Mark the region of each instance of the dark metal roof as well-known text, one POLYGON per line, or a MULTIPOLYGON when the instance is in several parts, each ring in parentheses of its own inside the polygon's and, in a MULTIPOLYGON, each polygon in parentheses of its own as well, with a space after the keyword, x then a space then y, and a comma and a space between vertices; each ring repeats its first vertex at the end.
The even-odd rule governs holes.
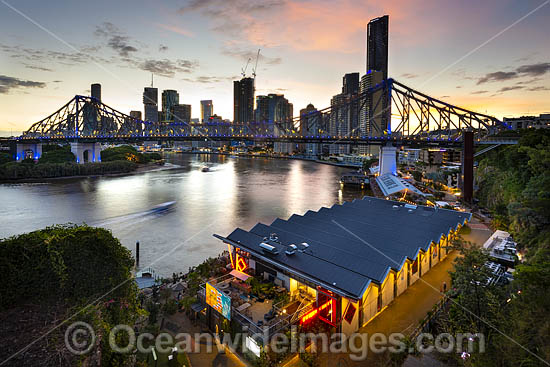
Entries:
POLYGON ((214 236, 252 253, 267 262, 309 279, 329 289, 348 297, 359 299, 371 281, 379 284, 383 283, 390 269, 400 270, 407 258, 414 260, 420 251, 427 251, 432 242, 438 243, 442 235, 448 235, 450 231, 470 220, 471 214, 457 211, 420 206, 413 206, 402 203, 370 197, 341 204, 337 204, 330 208, 322 208, 318 211, 309 211, 302 215, 293 215, 287 220, 277 219, 270 225, 258 224, 248 231, 238 228, 226 237, 214 236), (278 249, 278 254, 267 253, 259 246, 262 241, 278 249), (300 250, 289 256, 284 252, 294 243, 300 250), (277 241, 269 240, 270 235, 276 233, 277 241), (304 249, 300 244, 306 242, 310 246, 304 249))

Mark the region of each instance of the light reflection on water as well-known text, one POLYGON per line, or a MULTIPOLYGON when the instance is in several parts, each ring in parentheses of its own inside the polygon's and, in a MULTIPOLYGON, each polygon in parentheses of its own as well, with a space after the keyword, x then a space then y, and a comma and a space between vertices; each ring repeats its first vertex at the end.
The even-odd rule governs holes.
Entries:
POLYGON ((300 214, 360 197, 365 194, 358 190, 341 190, 338 181, 341 174, 349 169, 296 160, 278 160, 263 158, 234 158, 212 155, 173 155, 168 156, 169 162, 180 167, 169 170, 157 170, 129 176, 55 180, 45 184, 0 185, 0 237, 6 237, 61 223, 85 223, 110 229, 122 243, 133 251, 136 241, 140 241, 140 265, 144 267, 155 261, 153 266, 160 274, 169 275, 173 272, 185 271, 210 256, 214 256, 224 250, 223 244, 212 236, 213 232, 226 236, 237 227, 249 229, 258 222, 269 224, 277 217, 286 219, 293 214, 300 214), (153 206, 170 201, 177 202, 172 210, 162 213, 151 213, 153 206), (209 165, 210 172, 200 172, 203 165, 209 165))

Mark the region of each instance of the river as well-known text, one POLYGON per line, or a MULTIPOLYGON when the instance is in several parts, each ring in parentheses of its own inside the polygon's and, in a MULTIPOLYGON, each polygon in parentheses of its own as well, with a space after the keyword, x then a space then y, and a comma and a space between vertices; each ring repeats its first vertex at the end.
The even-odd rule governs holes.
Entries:
POLYGON ((140 267, 152 266, 160 275, 169 276, 174 272, 183 271, 224 250, 224 244, 213 237, 214 233, 227 235, 238 226, 249 231, 258 221, 269 224, 277 217, 285 219, 293 215, 361 197, 366 193, 356 189, 340 189, 338 182, 340 175, 349 169, 306 161, 262 158, 233 158, 228 156, 200 154, 168 154, 167 159, 169 169, 160 169, 127 176, 60 179, 42 183, 0 184, 0 239, 57 224, 70 223, 82 223, 109 228, 122 244, 135 252, 135 241, 140 241, 140 267), (151 212, 155 205, 170 201, 176 202, 172 210, 160 213, 151 212), (200 171, 205 164, 211 168, 209 172, 200 171))

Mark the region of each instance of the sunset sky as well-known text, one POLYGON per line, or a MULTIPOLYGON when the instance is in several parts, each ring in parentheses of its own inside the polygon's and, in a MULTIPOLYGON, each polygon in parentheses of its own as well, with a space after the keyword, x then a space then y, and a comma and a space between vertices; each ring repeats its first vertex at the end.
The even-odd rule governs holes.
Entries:
POLYGON ((180 103, 192 104, 193 117, 200 117, 200 99, 213 99, 215 113, 232 120, 232 81, 240 77, 241 67, 261 48, 255 94, 282 93, 294 104, 295 115, 311 101, 318 109, 329 106, 331 97, 340 92, 343 74, 350 72, 365 72, 365 27, 369 19, 386 14, 390 15, 390 51, 389 75, 413 88, 450 103, 498 117, 550 113, 550 0, 478 0, 358 1, 236 0, 147 1, 56 1, 0 0, 0 134, 18 133, 55 111, 77 94, 89 94, 90 83, 102 83, 103 102, 120 111, 143 110, 142 97, 143 87, 149 85, 152 71, 160 94, 163 89, 176 89, 180 94, 180 103))

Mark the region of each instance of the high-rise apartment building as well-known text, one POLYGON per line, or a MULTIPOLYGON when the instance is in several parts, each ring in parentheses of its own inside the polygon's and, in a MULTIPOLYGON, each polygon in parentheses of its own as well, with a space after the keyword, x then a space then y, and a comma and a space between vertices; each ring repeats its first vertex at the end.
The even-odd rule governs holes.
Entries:
POLYGON ((238 81, 234 81, 234 123, 243 123, 252 122, 254 119, 254 79, 249 77, 245 77, 238 81))
POLYGON ((173 107, 179 104, 179 93, 175 90, 164 90, 162 93, 162 121, 172 122, 175 119, 172 110, 173 107))
POLYGON ((366 74, 370 71, 379 71, 383 73, 383 78, 387 80, 388 74, 388 45, 389 23, 389 15, 385 15, 381 17, 373 19, 367 25, 367 55, 366 74))
POLYGON ((213 110, 213 104, 212 100, 201 100, 201 122, 208 122, 213 115, 214 115, 213 110))

